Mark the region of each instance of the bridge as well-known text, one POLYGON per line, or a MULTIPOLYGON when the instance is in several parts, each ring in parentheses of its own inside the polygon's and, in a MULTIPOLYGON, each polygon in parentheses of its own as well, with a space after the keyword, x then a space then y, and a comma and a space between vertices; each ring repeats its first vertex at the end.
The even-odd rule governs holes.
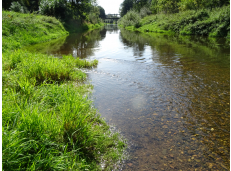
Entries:
POLYGON ((105 18, 104 17, 104 22, 107 23, 114 23, 112 22, 118 23, 116 22, 120 19, 120 15, 118 14, 107 14, 105 18))

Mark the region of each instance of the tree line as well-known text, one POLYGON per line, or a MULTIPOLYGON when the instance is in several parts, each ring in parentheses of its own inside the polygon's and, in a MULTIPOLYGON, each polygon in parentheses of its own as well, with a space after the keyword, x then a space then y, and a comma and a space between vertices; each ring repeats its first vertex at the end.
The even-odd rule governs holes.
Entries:
POLYGON ((42 15, 53 16, 59 19, 64 20, 74 19, 78 19, 83 22, 84 21, 89 21, 93 23, 93 24, 98 23, 102 21, 101 19, 105 18, 105 11, 102 7, 98 5, 97 0, 2 0, 2 6, 4 10, 9 10, 17 12, 26 13, 33 13, 31 12, 42 14, 42 15))
POLYGON ((230 4, 230 0, 124 0, 122 4, 120 6, 119 12, 121 17, 122 17, 130 10, 140 11, 143 7, 148 7, 151 11, 153 14, 162 13, 176 13, 180 11, 193 10, 197 10, 205 8, 206 9, 210 9, 218 7, 221 7, 225 5, 229 5, 230 4))

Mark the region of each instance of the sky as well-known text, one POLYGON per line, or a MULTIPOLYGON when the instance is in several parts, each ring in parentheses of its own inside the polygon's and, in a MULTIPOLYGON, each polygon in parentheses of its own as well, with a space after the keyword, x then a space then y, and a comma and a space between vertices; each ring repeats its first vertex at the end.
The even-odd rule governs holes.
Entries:
POLYGON ((108 13, 113 14, 119 14, 119 10, 120 4, 124 1, 122 0, 97 0, 97 1, 99 5, 100 6, 104 8, 105 12, 105 14, 110 14, 108 13))

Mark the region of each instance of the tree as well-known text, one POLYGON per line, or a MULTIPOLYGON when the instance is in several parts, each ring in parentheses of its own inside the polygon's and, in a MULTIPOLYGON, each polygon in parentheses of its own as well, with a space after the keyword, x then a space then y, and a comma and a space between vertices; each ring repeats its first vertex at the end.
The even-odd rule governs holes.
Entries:
POLYGON ((175 13, 179 11, 179 8, 178 3, 181 1, 179 0, 158 0, 158 9, 160 10, 157 10, 165 13, 175 13))
POLYGON ((89 0, 67 0, 68 3, 67 4, 68 6, 72 11, 77 18, 81 20, 82 23, 83 21, 84 20, 85 20, 87 15, 86 13, 90 12, 91 8, 91 2, 93 1, 89 0))
POLYGON ((2 0, 2 5, 3 9, 8 10, 9 10, 10 6, 11 6, 12 2, 18 2, 23 6, 27 8, 30 12, 37 11, 39 10, 39 5, 41 0, 2 0))
POLYGON ((140 11, 140 9, 149 3, 151 3, 150 0, 133 0, 133 9, 137 11, 140 11))
POLYGON ((132 10, 133 4, 133 0, 124 0, 122 4, 121 3, 119 12, 121 17, 123 17, 131 8, 132 10))
POLYGON ((19 3, 20 1, 21 5, 25 6, 30 12, 37 11, 39 10, 39 5, 41 0, 20 0, 19 3))
POLYGON ((105 12, 104 8, 103 8, 100 6, 98 6, 100 14, 99 13, 99 17, 103 19, 106 18, 105 12))
POLYGON ((230 0, 180 0, 179 4, 179 8, 181 11, 194 9, 195 10, 205 8, 213 9, 211 8, 221 7, 225 5, 229 5, 230 4, 230 0))

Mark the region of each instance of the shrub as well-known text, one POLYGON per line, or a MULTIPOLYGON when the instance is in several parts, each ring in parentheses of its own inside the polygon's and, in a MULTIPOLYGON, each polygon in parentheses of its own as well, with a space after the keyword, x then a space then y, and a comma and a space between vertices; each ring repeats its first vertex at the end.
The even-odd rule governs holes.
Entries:
POLYGON ((90 12, 89 17, 90 22, 93 24, 97 24, 98 23, 98 19, 97 15, 94 14, 96 13, 90 12))
POLYGON ((140 9, 140 14, 141 18, 145 18, 144 17, 151 14, 152 13, 150 9, 151 8, 149 8, 145 6, 140 9))
POLYGON ((62 20, 70 18, 71 15, 72 17, 70 9, 66 6, 66 4, 65 0, 41 0, 39 7, 39 13, 43 15, 53 16, 57 18, 64 19, 62 20))
POLYGON ((141 19, 140 14, 132 10, 130 10, 127 14, 123 16, 124 17, 120 19, 118 23, 120 24, 118 25, 123 25, 125 27, 129 26, 133 26, 137 28, 141 26, 141 19))
POLYGON ((221 8, 216 8, 212 10, 206 9, 196 10, 198 11, 192 10, 184 11, 179 13, 173 14, 159 14, 148 16, 147 16, 141 20, 141 23, 142 27, 138 29, 141 31, 150 31, 150 32, 162 30, 168 31, 172 31, 176 33, 185 34, 209 35, 212 36, 228 36, 230 31, 230 6, 225 6, 221 8))
POLYGON ((18 12, 23 13, 28 13, 28 11, 26 7, 21 5, 19 2, 12 2, 10 7, 10 11, 18 12))

